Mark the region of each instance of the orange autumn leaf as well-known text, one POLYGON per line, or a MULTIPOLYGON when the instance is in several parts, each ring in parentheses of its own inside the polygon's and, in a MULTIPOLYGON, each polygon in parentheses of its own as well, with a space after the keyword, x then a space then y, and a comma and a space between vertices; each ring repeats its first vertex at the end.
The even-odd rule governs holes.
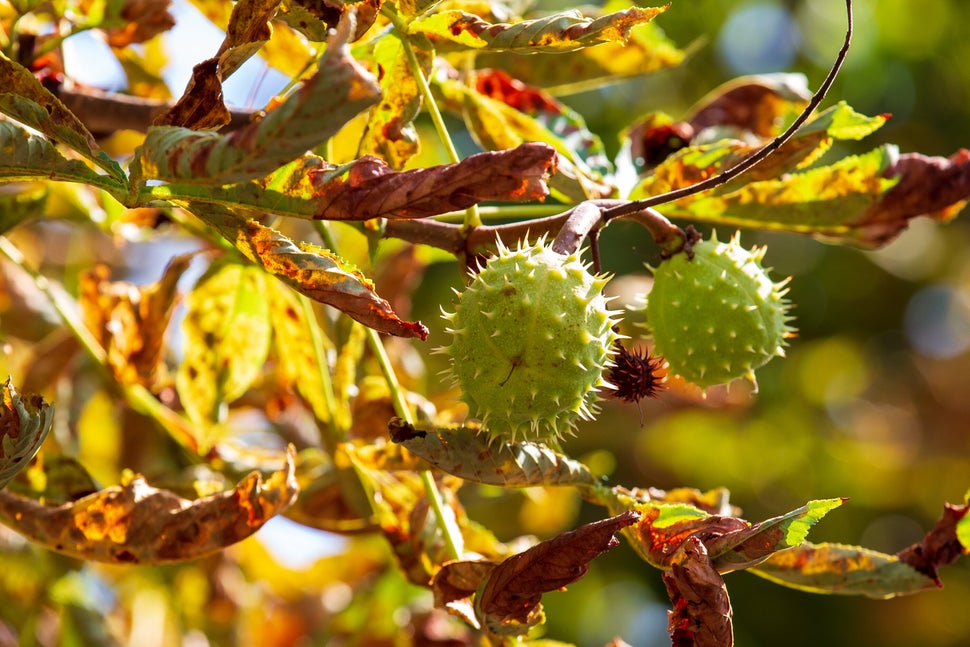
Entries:
POLYGON ((4 490, 0 492, 0 522, 46 548, 83 560, 122 564, 156 564, 192 560, 223 549, 253 534, 272 517, 286 509, 296 497, 298 490, 295 474, 295 450, 291 447, 282 468, 266 478, 254 471, 242 479, 234 489, 190 501, 171 492, 151 487, 142 476, 136 475, 120 486, 113 486, 68 503, 53 506, 4 490))

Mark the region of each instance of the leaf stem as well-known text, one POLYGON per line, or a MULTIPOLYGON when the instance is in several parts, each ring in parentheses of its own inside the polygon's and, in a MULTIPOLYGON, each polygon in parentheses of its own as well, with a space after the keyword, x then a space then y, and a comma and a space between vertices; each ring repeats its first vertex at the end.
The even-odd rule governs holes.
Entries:
POLYGON ((313 356, 322 386, 324 399, 330 416, 329 422, 322 434, 323 445, 332 452, 338 443, 344 440, 348 429, 338 428, 337 403, 332 381, 329 363, 324 350, 320 330, 320 326, 312 306, 312 302, 307 296, 300 294, 300 299, 311 339, 313 356))
MULTIPOLYGON (((396 414, 408 424, 414 424, 414 418, 406 401, 405 396, 378 332, 370 328, 366 328, 367 338, 372 351, 377 359, 383 374, 390 390, 396 414)), ((429 502, 435 515, 436 523, 444 539, 450 557, 455 560, 461 559, 461 552, 458 541, 453 533, 453 524, 449 523, 442 496, 435 482, 430 470, 421 470, 420 476, 429 502)))
MULTIPOLYGON (((0 236, 0 253, 28 274, 38 288, 48 299, 67 327, 92 359, 106 372, 110 374, 107 354, 105 350, 80 318, 75 304, 69 302, 69 297, 55 289, 47 277, 30 267, 20 250, 4 236, 0 236)), ((174 440, 194 454, 198 452, 198 444, 191 430, 191 426, 183 417, 160 402, 150 391, 140 384, 124 384, 116 382, 132 409, 155 420, 174 440)))
MULTIPOLYGON (((411 72, 419 88, 425 106, 450 162, 457 163, 461 160, 428 83, 416 54, 408 38, 407 29, 395 12, 390 10, 383 12, 391 21, 397 32, 411 72)), ((477 205, 473 204, 465 210, 462 231, 468 231, 482 224, 477 205)))

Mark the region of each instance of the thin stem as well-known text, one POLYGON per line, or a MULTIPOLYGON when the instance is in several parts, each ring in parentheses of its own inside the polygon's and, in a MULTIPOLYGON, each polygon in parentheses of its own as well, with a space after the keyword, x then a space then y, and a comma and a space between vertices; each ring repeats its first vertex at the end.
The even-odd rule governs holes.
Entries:
MULTIPOLYGON (((48 299, 67 327, 92 359, 107 373, 111 374, 106 351, 79 317, 75 305, 69 302, 67 296, 56 290, 46 276, 30 267, 20 250, 4 236, 0 236, 0 253, 28 274, 48 299)), ((177 442, 194 453, 198 453, 198 443, 187 420, 157 400, 151 392, 140 384, 125 384, 117 383, 129 405, 136 411, 153 419, 177 442)))
MULTIPOLYGON (((396 414, 409 424, 414 424, 414 419, 407 404, 405 396, 378 332, 370 328, 366 328, 367 338, 372 351, 377 359, 390 391, 396 414)), ((453 525, 448 522, 441 493, 436 484, 430 470, 421 470, 420 476, 426 492, 426 496, 434 512, 437 525, 442 534, 449 554, 452 559, 457 560, 461 558, 461 552, 458 542, 453 533, 453 525)))
MULTIPOLYGON (((383 12, 391 21, 397 32, 407 59, 409 69, 419 88, 425 106, 450 162, 457 163, 461 161, 455 146, 435 100, 416 54, 407 36, 407 30, 394 11, 388 10, 383 12)), ((477 205, 472 204, 464 213, 463 231, 467 231, 482 225, 477 205)))
POLYGON ((322 440, 325 447, 332 451, 340 441, 345 440, 348 429, 338 428, 336 411, 337 403, 332 381, 329 363, 324 350, 320 327, 312 306, 312 302, 307 296, 300 294, 299 296, 310 335, 314 360, 323 391, 324 398, 330 418, 327 425, 322 433, 322 440))
POLYGON ((846 0, 847 18, 847 29, 843 45, 827 76, 806 107, 785 132, 775 138, 766 145, 750 154, 734 166, 717 175, 689 186, 648 198, 629 202, 606 210, 603 214, 604 221, 623 216, 651 207, 670 202, 725 184, 758 164, 787 142, 806 121, 822 102, 834 81, 847 55, 853 35, 853 23, 852 0, 846 0))

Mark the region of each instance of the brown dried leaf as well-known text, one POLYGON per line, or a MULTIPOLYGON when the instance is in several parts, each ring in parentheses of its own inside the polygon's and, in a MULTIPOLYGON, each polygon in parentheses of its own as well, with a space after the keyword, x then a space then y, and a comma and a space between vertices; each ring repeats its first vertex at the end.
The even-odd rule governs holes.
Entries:
POLYGON ((693 113, 687 121, 695 133, 712 126, 729 126, 766 138, 778 134, 783 118, 803 108, 811 98, 804 76, 799 74, 769 74, 737 78, 717 88, 705 97, 692 109, 693 113))
POLYGON ((468 561, 452 562, 444 565, 433 578, 431 583, 436 607, 446 609, 452 614, 462 618, 477 630, 481 628, 475 613, 472 596, 476 593, 481 585, 498 565, 495 561, 468 561))
POLYGON ((732 624, 732 610, 726 587, 721 576, 712 564, 702 540, 692 536, 683 543, 674 557, 670 570, 663 573, 663 580, 673 604, 673 610, 668 612, 668 630, 671 636, 672 647, 730 647, 734 644, 732 624))
POLYGON ((898 182, 877 201, 869 205, 858 222, 854 224, 859 241, 867 246, 878 247, 888 243, 907 227, 910 219, 925 215, 941 222, 947 222, 955 217, 963 208, 970 196, 970 150, 961 149, 948 158, 930 157, 917 153, 901 154, 884 170, 883 178, 899 178, 898 182))
POLYGON ((349 10, 355 9, 356 29, 350 40, 355 42, 368 31, 375 21, 383 4, 382 0, 361 0, 357 2, 345 2, 338 0, 285 0, 281 5, 278 17, 294 29, 302 33, 311 40, 316 41, 326 40, 328 29, 334 28, 349 10))
POLYGON ((540 601, 543 593, 557 590, 583 577, 588 570, 588 565, 595 557, 619 544, 615 533, 637 522, 641 516, 636 511, 627 511, 617 516, 584 525, 574 530, 542 542, 523 552, 506 559, 491 572, 480 596, 479 607, 490 628, 503 627, 513 631, 516 623, 531 626, 541 612, 540 601))
POLYGON ((232 490, 189 501, 170 492, 149 486, 142 476, 136 476, 123 485, 111 487, 73 502, 51 507, 5 491, 0 491, 0 521, 32 541, 58 552, 84 560, 121 564, 126 563, 155 564, 191 560, 218 551, 253 534, 270 518, 286 509, 297 495, 298 488, 294 473, 295 451, 290 447, 283 468, 265 479, 257 472, 250 473, 232 490))
POLYGON ((538 143, 527 143, 513 149, 475 154, 457 163, 402 172, 396 172, 375 157, 364 157, 349 165, 345 172, 318 174, 311 172, 308 179, 318 187, 312 192, 315 205, 315 218, 333 220, 363 220, 378 217, 401 218, 420 218, 463 209, 484 200, 530 201, 544 198, 548 193, 545 179, 556 170, 557 155, 553 147, 538 143))
POLYGON ((231 116, 224 102, 222 82, 235 71, 270 39, 272 32, 270 23, 276 12, 281 0, 241 0, 234 5, 226 31, 226 35, 216 55, 194 66, 193 73, 184 93, 177 103, 156 118, 154 124, 186 127, 195 130, 216 129, 230 122, 231 116))
POLYGON ((957 505, 945 503, 943 514, 933 529, 920 541, 897 553, 898 559, 933 580, 937 586, 942 586, 938 573, 939 568, 949 565, 968 552, 957 536, 957 524, 965 517, 970 508, 969 504, 957 505))
POLYGON ((109 365, 118 381, 124 384, 141 384, 150 390, 155 384, 163 354, 165 333, 177 299, 177 282, 190 263, 192 255, 182 255, 172 259, 159 282, 144 286, 136 286, 127 282, 110 282, 110 268, 104 265, 98 265, 80 275, 79 302, 85 323, 106 351, 109 365))
POLYGON ((125 0, 120 12, 120 18, 126 22, 125 26, 105 29, 107 43, 112 47, 122 48, 134 43, 142 43, 172 28, 176 23, 175 18, 168 12, 172 0, 125 0))

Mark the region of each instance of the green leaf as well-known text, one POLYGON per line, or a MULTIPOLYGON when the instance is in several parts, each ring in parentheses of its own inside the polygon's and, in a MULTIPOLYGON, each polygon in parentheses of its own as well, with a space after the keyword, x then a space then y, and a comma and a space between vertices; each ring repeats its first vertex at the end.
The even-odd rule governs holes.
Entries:
POLYGON ((919 572, 895 556, 860 547, 828 543, 818 544, 805 543, 799 546, 772 555, 768 559, 749 571, 773 582, 789 587, 814 593, 857 595, 878 599, 884 599, 938 587, 935 580, 919 572))
POLYGON ((126 184, 127 176, 120 166, 101 151, 94 138, 81 121, 54 95, 41 84, 28 69, 8 58, 0 51, 0 78, 4 79, 4 90, 0 95, 0 111, 16 120, 65 145, 94 162, 118 183, 126 184))
POLYGON ((6 381, 0 388, 0 491, 4 488, 18 473, 28 465, 31 459, 38 452, 53 424, 54 407, 38 395, 21 396, 16 390, 9 376, 6 381))
MULTIPOLYGON (((412 123, 417 116, 421 106, 421 96, 417 82, 411 72, 403 44, 393 31, 379 40, 373 49, 374 64, 378 67, 382 96, 381 101, 372 109, 360 143, 359 154, 376 154, 393 168, 400 169, 404 163, 420 150, 417 132, 412 123)), ((426 77, 430 76, 433 60, 433 49, 418 46, 424 38, 412 38, 411 46, 426 77)))
POLYGON ((448 427, 435 427, 419 424, 411 425, 395 417, 389 424, 392 439, 444 472, 475 482, 510 487, 565 485, 592 485, 597 481, 583 464, 556 452, 542 444, 525 442, 509 443, 489 442, 488 437, 477 428, 468 426, 448 427))
POLYGON ((265 287, 273 333, 273 347, 278 361, 280 374, 306 401, 319 421, 329 423, 332 416, 326 393, 328 389, 332 391, 332 386, 329 382, 330 367, 327 361, 327 351, 332 349, 332 344, 324 335, 313 315, 312 309, 306 308, 298 295, 280 281, 265 281, 265 287), (323 371, 328 382, 324 383, 323 371))
POLYGON ((380 89, 375 79, 350 56, 343 32, 332 38, 319 62, 319 71, 280 105, 260 120, 228 135, 196 131, 174 126, 149 127, 144 144, 135 152, 142 179, 157 179, 202 185, 227 184, 266 176, 331 137, 349 120, 380 98, 380 89))
POLYGON ((409 26, 409 32, 426 34, 440 51, 448 42, 462 49, 486 49, 526 53, 571 51, 607 42, 625 41, 634 26, 648 22, 666 9, 632 7, 591 19, 575 9, 513 24, 500 23, 492 24, 475 15, 456 10, 447 10, 414 20, 409 26))
POLYGON ((0 121, 0 179, 6 182, 39 179, 82 183, 100 187, 122 199, 126 191, 125 184, 107 175, 99 174, 83 161, 64 157, 50 141, 42 136, 31 134, 16 124, 6 121, 0 121))
POLYGON ((0 185, 0 235, 4 234, 26 220, 43 214, 50 192, 47 184, 41 182, 19 183, 11 182, 0 185))
POLYGON ((772 553, 801 544, 805 539, 810 528, 829 512, 844 503, 845 499, 836 498, 812 501, 800 508, 784 515, 763 521, 743 530, 711 540, 708 545, 708 552, 714 565, 720 573, 747 568, 759 563, 772 553))
MULTIPOLYGON (((956 529, 956 535, 958 540, 963 547, 965 552, 970 552, 970 515, 965 515, 957 522, 956 529)), ((969 490, 965 496, 965 504, 970 504, 970 492, 969 490)))
POLYGON ((193 208, 197 215, 216 229, 248 258, 301 293, 316 301, 333 306, 364 324, 381 332, 407 337, 419 337, 424 340, 429 332, 420 322, 404 322, 394 314, 389 303, 377 294, 372 283, 352 265, 328 251, 308 243, 295 243, 275 230, 261 225, 253 220, 245 221, 228 212, 197 205, 193 208))
POLYGON ((224 407, 242 395, 260 375, 268 353, 271 339, 269 308, 265 295, 264 274, 260 269, 224 261, 213 264, 199 280, 186 299, 187 310, 182 327, 184 338, 183 357, 176 376, 176 386, 185 411, 193 422, 204 425, 219 422, 224 418, 224 407))
POLYGON ((547 146, 539 143, 528 143, 511 150, 482 153, 470 156, 457 163, 398 172, 370 155, 341 166, 332 166, 317 156, 306 155, 280 168, 262 180, 221 187, 183 184, 146 187, 139 199, 143 203, 159 200, 186 201, 255 209, 296 217, 335 220, 367 220, 378 217, 397 218, 421 218, 464 209, 483 200, 498 200, 522 202, 544 198, 548 193, 545 176, 555 168, 556 152, 547 146))

